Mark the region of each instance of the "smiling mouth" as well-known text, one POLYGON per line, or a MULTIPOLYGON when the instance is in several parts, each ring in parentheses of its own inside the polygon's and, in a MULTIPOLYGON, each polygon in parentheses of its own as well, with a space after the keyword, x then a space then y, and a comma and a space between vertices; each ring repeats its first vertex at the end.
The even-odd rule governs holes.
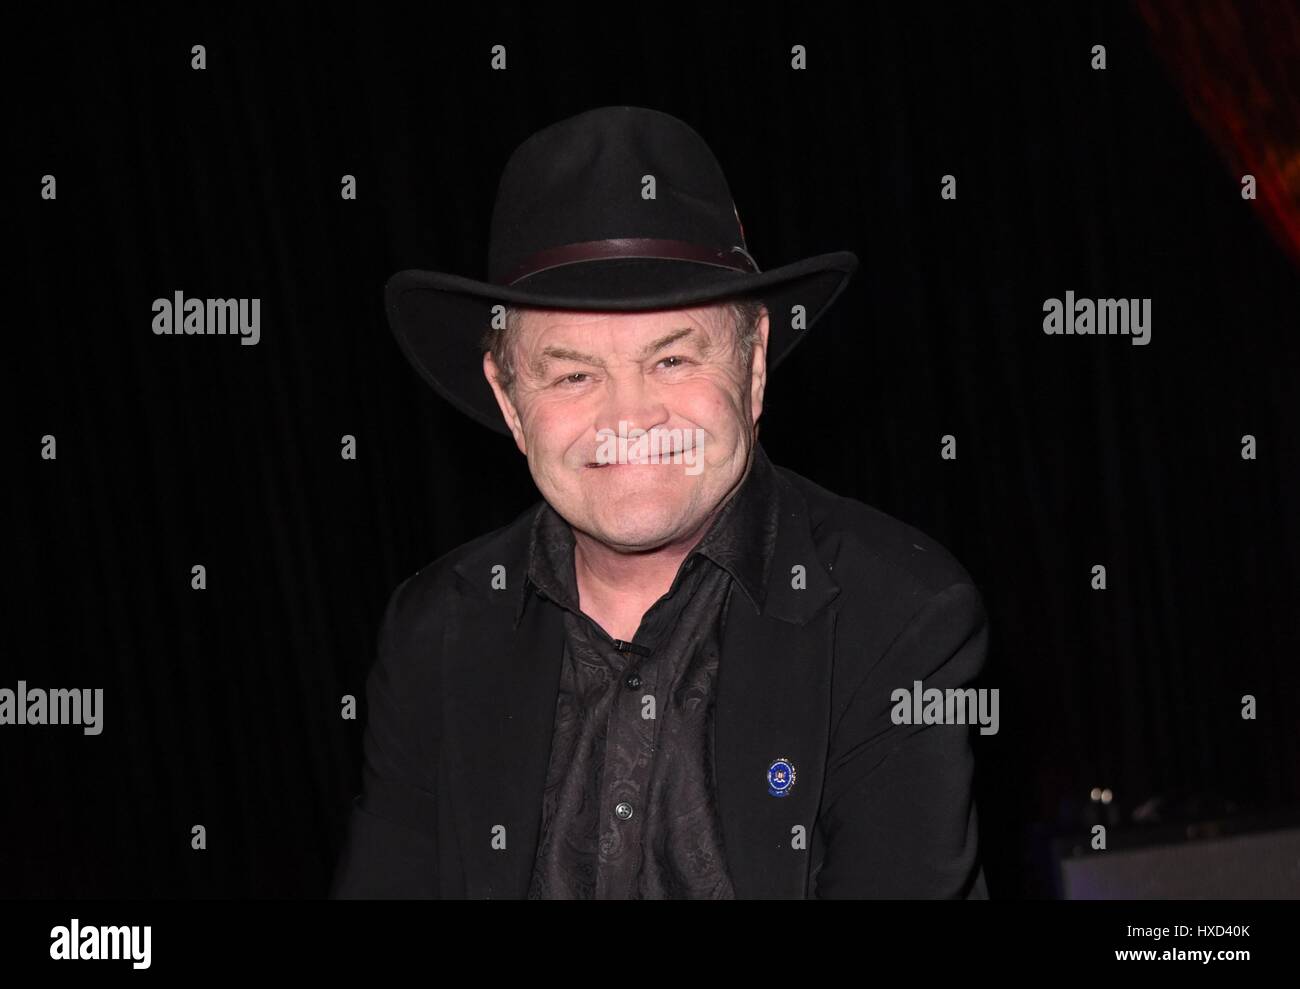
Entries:
POLYGON ((642 460, 631 460, 620 462, 587 462, 586 467, 592 469, 623 466, 650 466, 663 464, 674 465, 679 465, 686 462, 686 456, 696 448, 692 447, 677 451, 662 451, 654 458, 642 460))

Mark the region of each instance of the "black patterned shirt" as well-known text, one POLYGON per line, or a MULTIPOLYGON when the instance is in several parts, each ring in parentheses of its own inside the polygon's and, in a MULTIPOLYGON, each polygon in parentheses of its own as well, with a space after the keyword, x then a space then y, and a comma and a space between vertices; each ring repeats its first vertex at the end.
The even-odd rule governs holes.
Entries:
POLYGON ((538 602, 563 609, 566 634, 537 855, 528 896, 532 899, 733 899, 715 796, 713 758, 713 701, 727 608, 751 604, 732 601, 737 587, 760 610, 778 522, 771 463, 756 443, 748 473, 703 538, 683 562, 670 589, 649 608, 631 642, 616 641, 579 608, 572 528, 544 501, 533 523, 529 575, 538 602))

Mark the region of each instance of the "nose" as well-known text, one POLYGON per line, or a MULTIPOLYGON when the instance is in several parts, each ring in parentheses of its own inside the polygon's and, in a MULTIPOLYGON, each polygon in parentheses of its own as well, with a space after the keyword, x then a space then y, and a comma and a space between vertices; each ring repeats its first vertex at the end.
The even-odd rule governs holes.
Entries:
POLYGON ((653 385, 648 382, 638 368, 622 373, 612 373, 607 376, 603 397, 596 424, 597 431, 607 429, 619 434, 621 425, 628 434, 637 429, 648 431, 661 426, 668 420, 668 410, 653 385))

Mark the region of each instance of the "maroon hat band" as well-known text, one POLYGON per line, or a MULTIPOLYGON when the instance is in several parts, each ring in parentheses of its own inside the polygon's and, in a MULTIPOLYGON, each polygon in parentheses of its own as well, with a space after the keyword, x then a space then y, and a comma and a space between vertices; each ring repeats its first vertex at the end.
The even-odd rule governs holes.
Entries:
POLYGON ((758 266, 742 246, 720 249, 678 240, 645 238, 623 238, 583 242, 548 248, 530 255, 501 279, 493 281, 499 285, 512 285, 526 277, 548 269, 579 262, 620 258, 638 258, 687 261, 721 267, 743 272, 759 273, 758 266))

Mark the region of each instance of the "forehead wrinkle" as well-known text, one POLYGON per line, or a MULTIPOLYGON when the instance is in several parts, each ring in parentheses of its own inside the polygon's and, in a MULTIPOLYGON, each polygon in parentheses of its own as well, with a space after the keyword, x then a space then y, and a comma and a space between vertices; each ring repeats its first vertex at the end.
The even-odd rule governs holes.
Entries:
POLYGON ((661 350, 670 343, 675 343, 683 337, 689 337, 695 330, 694 326, 682 326, 681 329, 674 330, 651 342, 641 349, 641 356, 643 360, 656 351, 661 350))
MULTIPOLYGON (((572 348, 555 345, 546 345, 528 361, 529 370, 537 377, 545 376, 546 368, 554 361, 572 361, 589 364, 603 368, 607 365, 601 358, 572 348)), ((702 331, 699 325, 689 325, 675 329, 652 341, 641 349, 637 358, 644 359, 659 350, 671 344, 694 334, 693 342, 698 346, 703 354, 710 354, 715 348, 707 333, 702 331)))
POLYGON ((538 353, 534 355, 529 364, 535 375, 539 377, 543 375, 547 366, 553 361, 562 361, 567 360, 590 364, 601 367, 605 366, 603 360, 597 357, 566 347, 547 345, 538 353))

